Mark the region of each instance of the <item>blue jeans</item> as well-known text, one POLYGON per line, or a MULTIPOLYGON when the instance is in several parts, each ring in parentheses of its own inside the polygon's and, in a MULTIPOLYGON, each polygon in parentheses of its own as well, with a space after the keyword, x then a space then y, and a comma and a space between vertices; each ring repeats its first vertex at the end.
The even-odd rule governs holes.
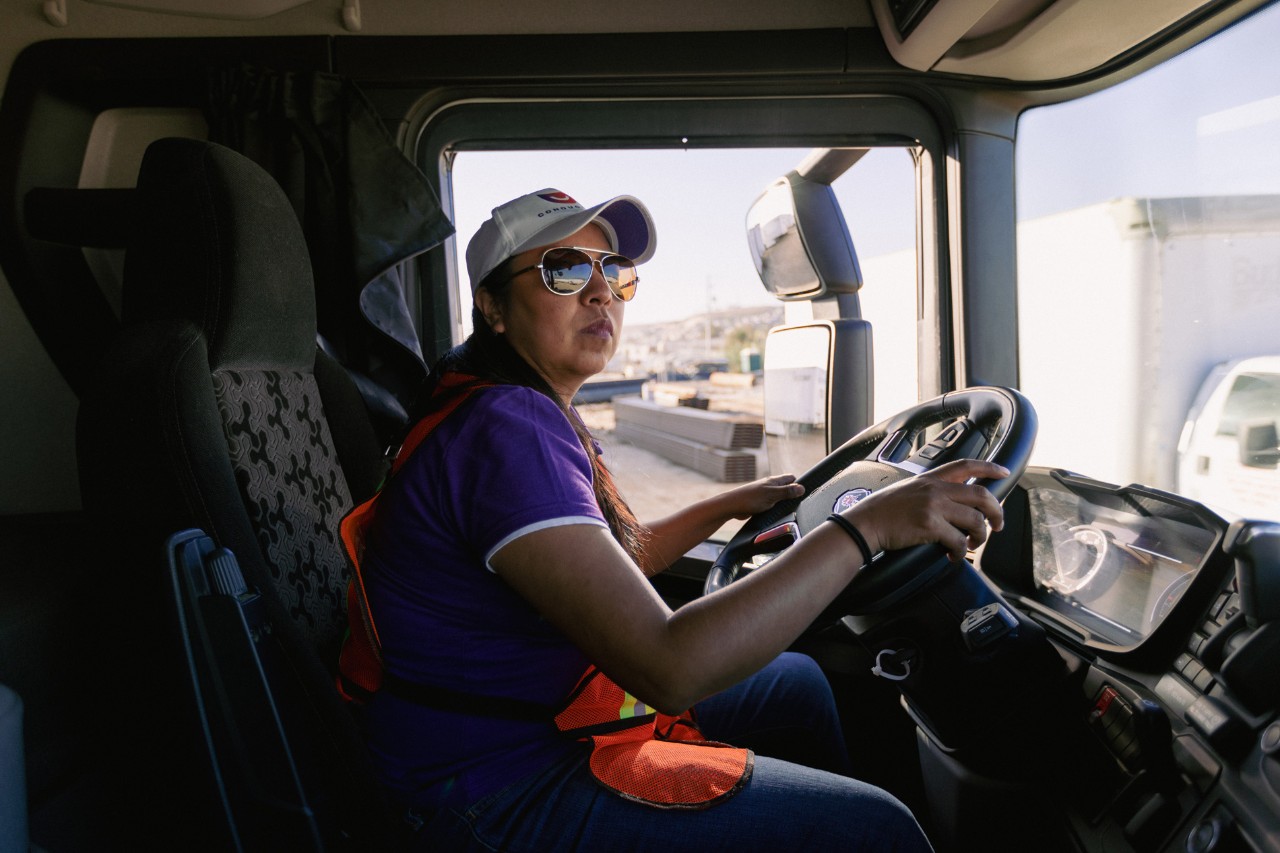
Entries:
MULTIPOLYGON (((581 751, 463 809, 444 809, 428 819, 415 842, 424 849, 542 853, 553 851, 754 851, 928 851, 929 844, 911 812, 891 794, 840 774, 758 754, 751 781, 733 798, 702 811, 663 810, 627 801, 596 784, 587 766, 588 750, 581 751)), ((848 760, 831 691, 819 667, 806 656, 787 653, 744 682, 697 705, 698 722, 708 738, 815 759, 822 766, 841 771, 848 760)))

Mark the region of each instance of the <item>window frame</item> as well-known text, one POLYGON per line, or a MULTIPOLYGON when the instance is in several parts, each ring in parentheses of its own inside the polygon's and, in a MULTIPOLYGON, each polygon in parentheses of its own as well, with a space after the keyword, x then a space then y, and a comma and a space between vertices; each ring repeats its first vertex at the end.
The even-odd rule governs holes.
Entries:
MULTIPOLYGON (((459 151, 769 147, 904 147, 914 156, 917 200, 916 259, 918 378, 920 394, 927 399, 954 387, 954 334, 951 242, 956 236, 947 184, 952 148, 934 113, 917 100, 899 95, 852 94, 799 97, 648 97, 613 99, 591 97, 443 98, 438 91, 423 97, 408 114, 404 131, 405 146, 412 159, 436 184, 446 211, 453 216, 452 162, 459 151)), ((417 260, 419 332, 429 359, 460 340, 464 305, 459 304, 460 252, 467 235, 457 235, 417 260), (447 282, 448 295, 441 294, 439 282, 447 282)))

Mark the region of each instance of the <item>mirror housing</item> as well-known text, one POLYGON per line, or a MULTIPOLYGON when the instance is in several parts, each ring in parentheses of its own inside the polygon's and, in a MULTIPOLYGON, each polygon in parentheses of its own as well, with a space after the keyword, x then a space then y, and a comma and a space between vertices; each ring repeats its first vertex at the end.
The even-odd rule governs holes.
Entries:
POLYGON ((830 183, 807 178, 795 170, 773 182, 749 209, 746 220, 748 241, 753 260, 766 290, 781 301, 813 300, 835 295, 857 293, 862 284, 862 275, 848 228, 830 183))

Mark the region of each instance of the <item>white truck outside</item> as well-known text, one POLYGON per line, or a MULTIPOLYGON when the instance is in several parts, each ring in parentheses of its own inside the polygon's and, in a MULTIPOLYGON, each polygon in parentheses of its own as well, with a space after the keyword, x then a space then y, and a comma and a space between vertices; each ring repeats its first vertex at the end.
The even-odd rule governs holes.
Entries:
MULTIPOLYGON (((1212 490, 1210 482, 1240 471, 1212 456, 1203 473, 1179 478, 1179 440, 1205 378, 1221 363, 1280 352, 1280 197, 1267 195, 1155 199, 1123 198, 1021 223, 1018 228, 1020 385, 1039 412, 1040 432, 1032 463, 1062 467, 1119 484, 1138 482, 1169 490, 1188 490, 1210 503, 1228 493, 1212 490)), ((1221 505, 1222 509, 1280 518, 1280 501, 1267 496, 1265 504, 1221 505)), ((1226 401, 1226 390, 1203 405, 1200 417, 1215 417, 1212 403, 1226 401)), ((1249 469, 1248 477, 1277 476, 1274 470, 1249 469)), ((1184 443, 1204 434, 1193 424, 1184 443)))
POLYGON ((1179 446, 1178 491, 1187 497, 1252 518, 1280 518, 1280 452, 1276 426, 1280 418, 1280 355, 1232 360, 1214 367, 1203 384, 1185 423, 1179 446))

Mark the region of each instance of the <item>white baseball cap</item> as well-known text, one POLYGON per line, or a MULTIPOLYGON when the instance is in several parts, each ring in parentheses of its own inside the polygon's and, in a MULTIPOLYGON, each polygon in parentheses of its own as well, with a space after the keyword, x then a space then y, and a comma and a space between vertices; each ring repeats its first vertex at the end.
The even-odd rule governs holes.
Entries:
POLYGON ((493 209, 491 217, 482 224, 467 246, 466 259, 473 294, 486 277, 511 257, 533 248, 551 244, 570 236, 593 221, 602 228, 614 251, 639 264, 651 259, 656 247, 655 229, 649 210, 633 196, 619 196, 590 208, 585 208, 568 194, 553 188, 546 188, 517 198, 493 209))

